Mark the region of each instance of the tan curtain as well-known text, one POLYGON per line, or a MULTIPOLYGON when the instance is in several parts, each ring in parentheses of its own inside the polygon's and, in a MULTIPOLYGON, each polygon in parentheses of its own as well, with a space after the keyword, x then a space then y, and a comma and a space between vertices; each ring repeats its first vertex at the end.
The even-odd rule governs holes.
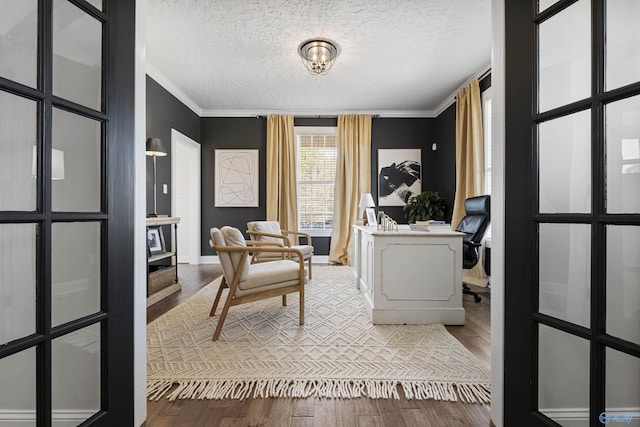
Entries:
POLYGON ((358 206, 361 195, 370 192, 371 182, 371 116, 365 115, 339 115, 338 120, 337 157, 336 184, 335 182, 333 223, 329 259, 330 264, 351 265, 349 246, 352 234, 352 226, 359 217, 358 206))
POLYGON ((298 230, 297 205, 296 166, 296 152, 294 130, 294 118, 290 115, 272 115, 267 118, 267 185, 266 220, 274 220, 279 221, 281 228, 294 231, 298 230))
MULTIPOLYGON (((474 80, 458 92, 456 106, 456 189, 451 224, 454 229, 465 215, 464 202, 467 198, 484 194, 484 150, 481 100, 478 80, 474 80)), ((482 266, 482 258, 472 270, 463 270, 463 281, 467 283, 482 286, 487 285, 487 277, 482 266)))

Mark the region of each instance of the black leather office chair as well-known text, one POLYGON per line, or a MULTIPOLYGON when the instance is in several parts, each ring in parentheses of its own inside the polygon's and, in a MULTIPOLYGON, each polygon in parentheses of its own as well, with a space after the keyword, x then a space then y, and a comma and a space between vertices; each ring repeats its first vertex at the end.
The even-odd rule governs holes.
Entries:
MULTIPOLYGON (((483 195, 469 198, 465 200, 465 210, 466 214, 457 226, 456 231, 465 233, 463 240, 463 268, 468 269, 472 268, 478 263, 479 259, 481 243, 490 222, 490 195, 483 195)), ((473 292, 467 285, 463 283, 463 293, 473 295, 476 302, 480 302, 481 298, 477 292, 473 292)))

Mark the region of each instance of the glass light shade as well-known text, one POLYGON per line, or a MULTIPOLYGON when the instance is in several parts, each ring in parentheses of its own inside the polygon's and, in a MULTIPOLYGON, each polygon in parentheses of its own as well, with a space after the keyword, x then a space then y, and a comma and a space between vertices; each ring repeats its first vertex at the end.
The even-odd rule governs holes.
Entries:
POLYGON ((298 47, 298 52, 302 58, 302 62, 310 73, 314 75, 325 75, 332 67, 339 52, 336 44, 326 39, 312 39, 304 42, 298 47))

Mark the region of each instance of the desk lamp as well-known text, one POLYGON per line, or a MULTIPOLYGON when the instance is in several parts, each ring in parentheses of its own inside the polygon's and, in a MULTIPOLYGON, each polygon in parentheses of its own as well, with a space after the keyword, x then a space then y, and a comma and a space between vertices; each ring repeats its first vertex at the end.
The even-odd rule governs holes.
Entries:
POLYGON ((364 193, 361 197, 360 204, 359 202, 359 207, 364 208, 363 213, 363 225, 368 225, 368 223, 366 209, 371 207, 375 207, 375 204, 373 199, 371 193, 364 193))

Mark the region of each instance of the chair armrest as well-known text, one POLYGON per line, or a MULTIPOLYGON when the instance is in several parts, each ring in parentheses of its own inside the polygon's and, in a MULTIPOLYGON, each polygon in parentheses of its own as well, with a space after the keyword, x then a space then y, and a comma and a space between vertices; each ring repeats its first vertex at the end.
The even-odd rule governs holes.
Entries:
POLYGON ((289 230, 282 230, 280 231, 284 234, 291 234, 296 235, 300 237, 304 237, 307 241, 307 245, 312 246, 312 239, 310 235, 310 234, 302 232, 289 230))
POLYGON ((263 246, 252 248, 252 252, 264 253, 265 252, 277 253, 290 254, 296 254, 300 262, 304 263, 302 251, 295 248, 285 247, 263 246))
POLYGON ((286 246, 282 243, 273 241, 265 241, 247 240, 246 242, 247 246, 265 246, 280 247, 284 247, 286 246))
POLYGON ((285 246, 291 246, 289 239, 284 235, 280 234, 270 233, 258 231, 251 231, 247 230, 247 232, 253 240, 254 236, 257 241, 261 237, 267 237, 278 238, 283 240, 285 246))
POLYGON ((472 247, 477 247, 475 248, 482 246, 482 242, 464 241, 463 239, 463 245, 471 246, 472 247))
POLYGON ((298 257, 298 261, 303 265, 304 261, 302 252, 299 249, 286 247, 268 246, 269 245, 261 246, 263 245, 253 246, 218 246, 214 245, 212 248, 218 252, 257 252, 259 253, 264 252, 288 254, 296 254, 298 257))

